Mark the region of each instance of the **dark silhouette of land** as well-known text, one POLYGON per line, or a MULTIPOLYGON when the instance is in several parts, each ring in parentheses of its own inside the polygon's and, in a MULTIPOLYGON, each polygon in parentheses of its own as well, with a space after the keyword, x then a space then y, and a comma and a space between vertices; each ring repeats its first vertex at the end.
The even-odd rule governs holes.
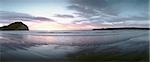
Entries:
POLYGON ((119 28, 106 28, 94 29, 91 30, 150 30, 150 28, 145 28, 133 27, 121 27, 119 28))
POLYGON ((4 26, 0 27, 0 30, 8 30, 6 31, 13 30, 29 30, 28 26, 21 22, 15 22, 8 25, 9 26, 4 26))

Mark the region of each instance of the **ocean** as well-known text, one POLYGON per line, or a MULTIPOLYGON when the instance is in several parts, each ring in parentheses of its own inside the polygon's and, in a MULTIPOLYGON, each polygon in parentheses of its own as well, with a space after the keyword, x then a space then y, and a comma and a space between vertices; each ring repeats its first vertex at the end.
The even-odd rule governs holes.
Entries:
POLYGON ((0 31, 0 57, 2 62, 24 62, 22 61, 29 62, 58 62, 56 61, 65 62, 95 62, 93 61, 102 62, 108 62, 106 61, 113 62, 119 62, 123 61, 132 62, 148 62, 149 60, 149 30, 94 30, 96 31, 88 30, 75 30, 69 31, 65 30, 67 31, 0 31))

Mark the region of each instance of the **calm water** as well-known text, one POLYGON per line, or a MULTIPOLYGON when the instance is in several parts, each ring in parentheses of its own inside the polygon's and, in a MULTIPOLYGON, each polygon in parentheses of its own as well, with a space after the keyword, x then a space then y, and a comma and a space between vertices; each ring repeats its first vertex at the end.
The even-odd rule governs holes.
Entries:
POLYGON ((1 61, 3 62, 20 61, 24 61, 28 62, 33 61, 33 62, 38 61, 40 62, 43 61, 51 62, 49 61, 73 62, 87 62, 87 61, 91 62, 96 61, 100 62, 109 61, 115 62, 118 61, 118 62, 123 61, 127 61, 127 62, 131 61, 131 62, 135 61, 135 62, 139 61, 143 62, 148 62, 149 58, 149 35, 148 37, 149 31, 147 30, 104 30, 100 31, 51 31, 47 32, 37 31, 0 31, 0 51, 1 61))

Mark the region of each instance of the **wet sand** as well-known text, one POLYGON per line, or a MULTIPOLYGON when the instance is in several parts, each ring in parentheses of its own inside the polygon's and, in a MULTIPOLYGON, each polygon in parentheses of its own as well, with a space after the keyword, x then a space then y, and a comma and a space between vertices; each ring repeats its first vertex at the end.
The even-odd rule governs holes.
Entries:
POLYGON ((112 30, 108 31, 102 30, 104 31, 81 31, 53 32, 28 32, 24 31, 18 32, 14 31, 12 32, 10 31, 6 32, 1 31, 0 34, 0 51, 1 61, 4 62, 13 62, 11 61, 17 62, 15 61, 22 62, 48 62, 58 62, 56 61, 63 62, 148 62, 149 60, 149 35, 148 30, 112 30))

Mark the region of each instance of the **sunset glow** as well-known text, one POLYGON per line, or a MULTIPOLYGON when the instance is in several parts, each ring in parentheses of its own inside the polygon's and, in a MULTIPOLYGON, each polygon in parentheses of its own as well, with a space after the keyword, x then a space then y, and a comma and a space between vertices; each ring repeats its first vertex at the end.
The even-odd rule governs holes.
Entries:
POLYGON ((80 30, 97 28, 118 27, 149 27, 148 10, 148 0, 122 0, 80 0, 53 0, 55 1, 49 0, 5 0, 0 0, 0 26, 1 26, 9 24, 13 22, 19 21, 23 22, 29 26, 30 30, 80 30))
POLYGON ((30 29, 35 30, 65 30, 69 29, 65 27, 65 25, 60 24, 52 22, 39 22, 35 23, 34 22, 31 26, 30 24, 30 29))

